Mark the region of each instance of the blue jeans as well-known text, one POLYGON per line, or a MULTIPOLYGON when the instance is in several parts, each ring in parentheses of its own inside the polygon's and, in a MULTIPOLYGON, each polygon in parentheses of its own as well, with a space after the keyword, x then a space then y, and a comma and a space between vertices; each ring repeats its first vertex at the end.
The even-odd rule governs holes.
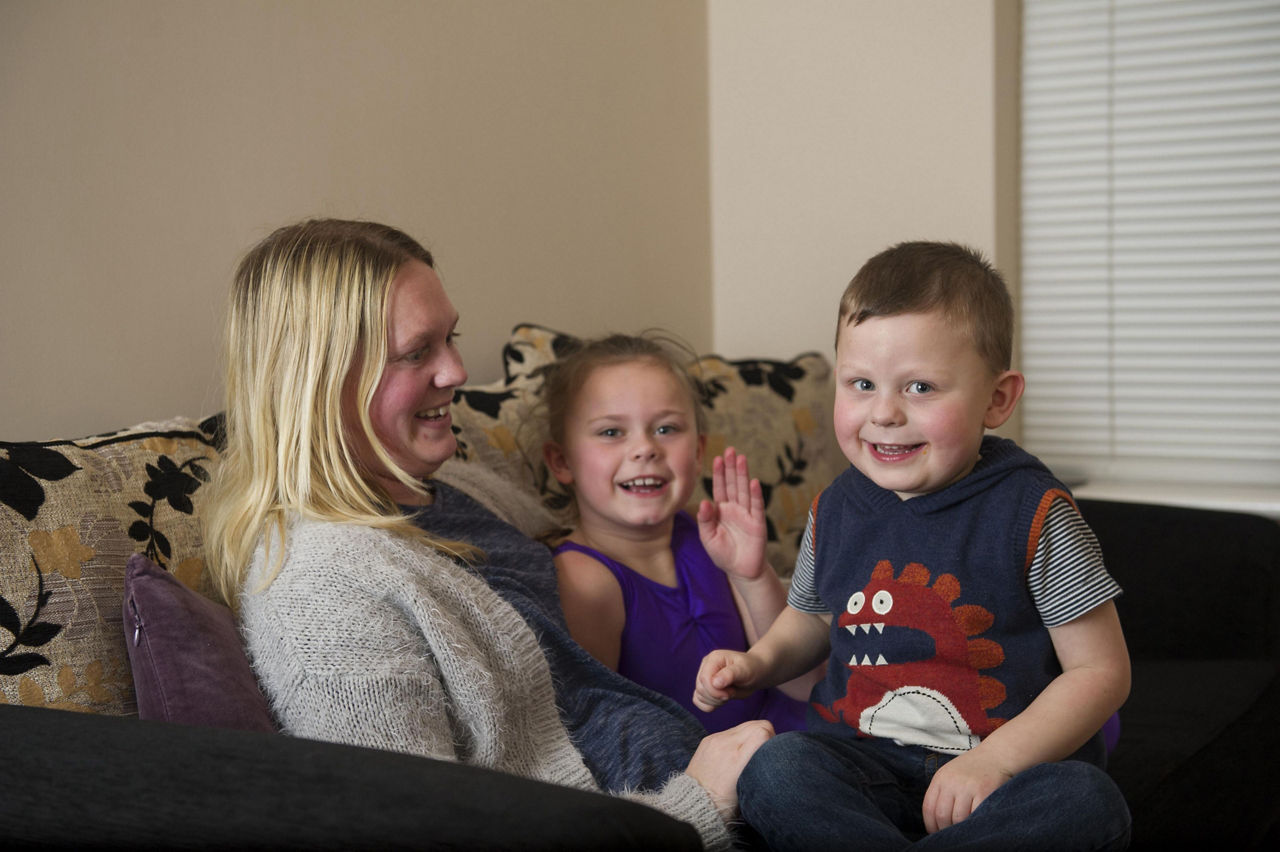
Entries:
POLYGON ((759 748, 740 777, 738 788, 742 816, 774 851, 824 849, 895 850, 913 847, 930 850, 1119 850, 1128 847, 1131 819, 1121 791, 1104 771, 1089 763, 1075 760, 1041 764, 1024 771, 995 791, 966 819, 932 835, 926 834, 921 813, 924 795, 935 772, 952 757, 912 746, 899 746, 887 740, 853 738, 827 734, 797 732, 778 735, 759 748))

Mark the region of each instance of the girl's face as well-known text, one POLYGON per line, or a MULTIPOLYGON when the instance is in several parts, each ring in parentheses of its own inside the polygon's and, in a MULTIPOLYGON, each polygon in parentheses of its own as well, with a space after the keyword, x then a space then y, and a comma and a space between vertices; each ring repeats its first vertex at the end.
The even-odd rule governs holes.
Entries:
MULTIPOLYGON (((370 405, 369 414, 375 434, 396 463, 415 478, 425 479, 454 454, 456 446, 449 409, 455 389, 468 378, 455 344, 455 329, 459 318, 433 268, 417 260, 406 263, 393 280, 389 294, 387 326, 387 360, 370 405)), ((380 484, 399 502, 415 502, 420 499, 380 464, 366 440, 356 438, 357 458, 380 484)), ((354 382, 349 383, 348 405, 354 408, 354 382)))
POLYGON ((664 527, 688 502, 698 482, 704 438, 698 434, 694 404, 686 385, 664 365, 644 360, 598 367, 592 371, 578 391, 565 418, 563 445, 548 444, 546 455, 550 469, 560 483, 573 485, 582 529, 630 537, 664 527))
POLYGON ((904 499, 939 490, 967 475, 977 463, 985 429, 998 427, 1009 416, 1022 390, 1022 375, 1009 371, 994 375, 969 338, 935 311, 872 318, 840 329, 836 361, 837 389, 834 407, 834 426, 838 443, 850 462, 877 485, 895 492, 904 499))

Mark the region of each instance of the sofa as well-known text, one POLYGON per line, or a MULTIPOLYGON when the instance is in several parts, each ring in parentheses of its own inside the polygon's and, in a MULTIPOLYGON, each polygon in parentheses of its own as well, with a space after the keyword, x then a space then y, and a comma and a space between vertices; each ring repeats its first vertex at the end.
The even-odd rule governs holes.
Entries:
MULTIPOLYGON (((86 438, 0 444, 0 772, 0 840, 21 847, 146 845, 299 848, 697 848, 693 829, 641 805, 444 762, 292 738, 278 733, 247 666, 230 613, 211 595, 204 569, 201 512, 222 443, 220 416, 176 417, 86 438)), ((1134 662, 1134 684, 1110 767, 1134 811, 1134 848, 1165 848, 1210 839, 1234 848, 1256 848, 1280 840, 1280 799, 1266 759, 1280 754, 1274 720, 1280 717, 1280 525, 1249 515, 1131 504, 1079 501, 1126 593, 1119 604, 1134 662)), ((747 454, 765 489, 770 559, 785 575, 792 564, 811 500, 845 465, 830 429, 831 367, 825 356, 808 352, 790 360, 692 358, 708 414, 707 460, 731 444, 747 454)), ((514 328, 502 351, 503 378, 459 389, 453 410, 458 454, 439 471, 443 479, 480 465, 495 470, 539 508, 541 525, 568 524, 568 496, 541 463, 540 369, 563 352, 570 335, 526 323, 514 328)))

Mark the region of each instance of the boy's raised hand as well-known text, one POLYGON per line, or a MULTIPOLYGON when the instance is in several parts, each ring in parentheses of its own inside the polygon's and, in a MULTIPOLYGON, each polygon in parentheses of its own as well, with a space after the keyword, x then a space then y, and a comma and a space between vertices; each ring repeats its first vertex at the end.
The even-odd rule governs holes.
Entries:
POLYGON ((764 511, 763 492, 759 481, 750 477, 747 459, 731 447, 713 460, 712 483, 712 500, 703 500, 698 509, 697 518, 701 541, 715 564, 727 573, 748 579, 756 579, 765 568, 765 547, 767 528, 764 511))

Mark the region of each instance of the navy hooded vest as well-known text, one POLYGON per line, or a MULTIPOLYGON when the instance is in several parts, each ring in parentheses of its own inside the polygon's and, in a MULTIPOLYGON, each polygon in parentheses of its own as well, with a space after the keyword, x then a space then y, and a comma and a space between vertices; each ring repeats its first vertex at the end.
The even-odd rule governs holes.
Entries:
POLYGON ((944 753, 962 753, 1029 704, 1061 670, 1026 583, 1027 574, 1049 506, 1056 499, 1071 499, 1068 491, 1044 465, 1010 441, 990 436, 983 439, 980 462, 968 476, 938 492, 903 500, 851 467, 820 494, 814 505, 815 589, 832 618, 829 671, 810 696, 809 730, 882 737, 944 753))

